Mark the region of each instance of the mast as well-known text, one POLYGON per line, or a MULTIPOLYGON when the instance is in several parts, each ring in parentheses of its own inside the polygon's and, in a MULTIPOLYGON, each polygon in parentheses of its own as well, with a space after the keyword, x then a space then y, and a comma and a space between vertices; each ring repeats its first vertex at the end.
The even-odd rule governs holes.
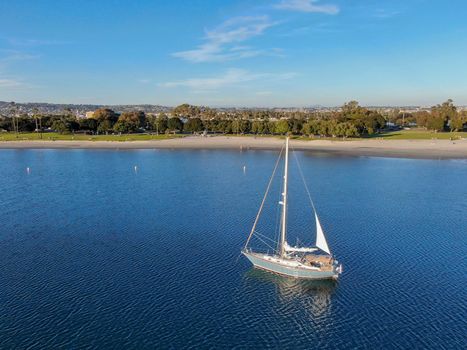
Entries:
POLYGON ((280 252, 280 257, 284 257, 286 253, 285 247, 286 241, 287 218, 287 200, 288 178, 288 157, 289 149, 289 137, 287 137, 286 140, 285 158, 284 173, 284 184, 283 195, 282 206, 283 204, 282 213, 282 226, 281 231, 280 252))

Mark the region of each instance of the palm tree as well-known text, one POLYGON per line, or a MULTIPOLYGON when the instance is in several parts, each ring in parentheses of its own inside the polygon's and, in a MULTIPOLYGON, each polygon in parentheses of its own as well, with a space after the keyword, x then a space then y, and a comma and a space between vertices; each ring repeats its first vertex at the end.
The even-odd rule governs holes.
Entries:
POLYGON ((33 111, 33 116, 35 120, 36 128, 36 133, 39 132, 40 132, 40 139, 42 139, 42 128, 41 121, 42 117, 39 113, 39 109, 38 108, 34 108, 33 111))
POLYGON ((13 128, 16 135, 16 138, 18 138, 18 133, 19 123, 17 119, 17 116, 18 108, 15 102, 11 101, 13 102, 10 102, 10 113, 12 117, 13 128))

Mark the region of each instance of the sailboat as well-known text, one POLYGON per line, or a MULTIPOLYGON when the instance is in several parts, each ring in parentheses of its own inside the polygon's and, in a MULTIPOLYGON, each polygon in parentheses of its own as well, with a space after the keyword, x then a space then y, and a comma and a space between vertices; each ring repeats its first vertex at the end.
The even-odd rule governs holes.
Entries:
MULTIPOLYGON (((342 266, 332 255, 313 202, 310 195, 311 205, 313 209, 316 225, 316 241, 314 246, 308 247, 290 246, 287 241, 287 210, 288 188, 289 146, 289 139, 287 136, 285 144, 284 169, 284 175, 282 199, 278 204, 282 205, 280 239, 278 243, 278 248, 272 254, 253 251, 248 245, 251 239, 256 232, 256 227, 269 191, 281 154, 279 157, 270 180, 265 194, 252 228, 242 252, 255 267, 275 273, 299 279, 337 279, 342 272, 342 266)), ((307 186, 306 191, 309 193, 307 186)))

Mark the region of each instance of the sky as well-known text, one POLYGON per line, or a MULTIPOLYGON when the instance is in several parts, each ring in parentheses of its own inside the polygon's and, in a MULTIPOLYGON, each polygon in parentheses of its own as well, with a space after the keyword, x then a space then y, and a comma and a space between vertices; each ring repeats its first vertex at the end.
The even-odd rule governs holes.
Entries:
POLYGON ((457 105, 467 105, 467 1, 461 0, 192 0, 97 0, 0 0, 0 101, 96 104, 156 104, 173 106, 184 103, 217 107, 278 107, 337 106, 354 99, 364 105, 414 105, 429 106, 452 98, 457 105))

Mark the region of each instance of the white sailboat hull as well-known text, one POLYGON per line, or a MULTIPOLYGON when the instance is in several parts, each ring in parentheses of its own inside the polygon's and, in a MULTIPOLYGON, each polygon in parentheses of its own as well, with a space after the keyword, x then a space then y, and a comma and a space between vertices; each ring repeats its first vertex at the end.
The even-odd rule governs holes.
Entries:
POLYGON ((337 279, 339 274, 337 266, 332 268, 332 270, 323 270, 302 265, 297 262, 278 258, 279 257, 263 254, 244 251, 243 253, 255 267, 275 273, 296 278, 305 279, 337 279))

